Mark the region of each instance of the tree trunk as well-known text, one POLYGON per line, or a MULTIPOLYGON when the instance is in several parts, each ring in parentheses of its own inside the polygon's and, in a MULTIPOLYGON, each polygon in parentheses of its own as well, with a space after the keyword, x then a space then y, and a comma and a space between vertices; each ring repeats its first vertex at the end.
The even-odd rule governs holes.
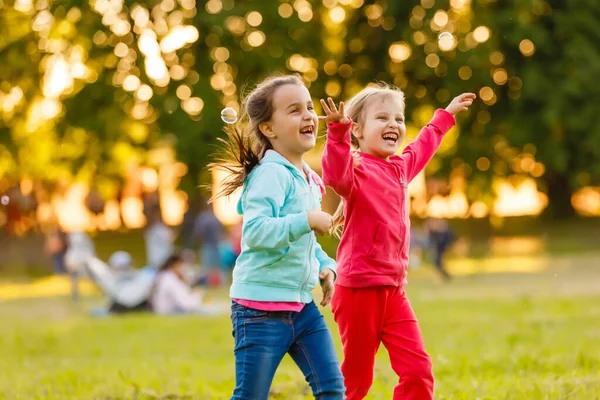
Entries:
POLYGON ((573 191, 568 174, 564 173, 554 173, 548 172, 546 175, 546 183, 548 191, 548 206, 544 212, 545 216, 555 219, 566 219, 575 216, 575 211, 571 202, 573 191))

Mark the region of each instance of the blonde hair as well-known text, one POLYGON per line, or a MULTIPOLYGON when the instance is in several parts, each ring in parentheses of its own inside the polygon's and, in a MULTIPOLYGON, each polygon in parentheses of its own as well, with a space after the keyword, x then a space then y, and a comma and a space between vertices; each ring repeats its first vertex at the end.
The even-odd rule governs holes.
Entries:
MULTIPOLYGON (((384 82, 377 82, 368 86, 352 97, 349 101, 345 103, 346 114, 356 123, 363 124, 365 117, 365 110, 372 101, 384 95, 393 95, 398 97, 404 107, 404 94, 401 89, 384 82)), ((333 224, 330 233, 336 237, 340 238, 344 221, 344 204, 342 199, 333 215, 333 224)), ((359 143, 357 138, 352 133, 351 138, 352 147, 359 149, 359 143)), ((355 159, 354 166, 358 165, 358 159, 355 159)))
POLYGON ((236 124, 225 126, 227 139, 217 139, 225 145, 225 155, 207 167, 211 170, 224 170, 230 173, 228 178, 224 181, 222 189, 210 198, 209 204, 220 197, 231 195, 235 190, 242 186, 250 173, 258 164, 268 150, 273 148, 267 137, 260 130, 260 124, 271 120, 274 111, 273 96, 277 89, 285 85, 305 85, 298 75, 278 75, 267 78, 257 85, 247 96, 243 102, 239 120, 236 124))

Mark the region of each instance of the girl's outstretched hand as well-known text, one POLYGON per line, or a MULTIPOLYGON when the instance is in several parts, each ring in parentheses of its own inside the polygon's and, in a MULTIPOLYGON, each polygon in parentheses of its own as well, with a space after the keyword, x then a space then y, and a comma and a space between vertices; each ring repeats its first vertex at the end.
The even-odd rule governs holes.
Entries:
POLYGON ((319 100, 323 110, 326 114, 326 116, 319 116, 319 120, 324 120, 327 124, 337 122, 343 124, 348 124, 351 120, 345 115, 344 106, 344 102, 340 102, 339 112, 331 96, 328 99, 329 106, 323 99, 319 100))
POLYGON ((467 111, 472 104, 476 97, 475 93, 463 93, 453 99, 451 103, 447 106, 445 110, 451 114, 454 115, 461 111, 467 111))

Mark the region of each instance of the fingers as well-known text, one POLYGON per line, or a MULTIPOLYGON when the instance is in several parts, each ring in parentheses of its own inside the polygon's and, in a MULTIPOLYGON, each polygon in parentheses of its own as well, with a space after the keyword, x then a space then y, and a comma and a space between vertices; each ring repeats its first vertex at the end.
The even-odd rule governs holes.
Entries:
POLYGON ((318 116, 318 119, 321 120, 326 120, 327 118, 327 116, 318 116))
POLYGON ((319 278, 323 280, 326 278, 331 276, 332 280, 333 278, 333 274, 334 274, 332 270, 328 268, 326 268, 322 270, 319 275, 321 277, 319 278))
POLYGON ((333 292, 332 288, 326 287, 323 291, 323 296, 322 300, 320 304, 324 307, 328 305, 330 302, 332 298, 333 292))
POLYGON ((335 103, 331 97, 329 97, 328 100, 329 105, 331 110, 336 113, 338 112, 337 108, 335 104, 335 103))
POLYGON ((340 108, 339 110, 340 114, 345 116, 345 114, 344 109, 345 105, 343 101, 341 102, 340 103, 340 108))
POLYGON ((334 293, 335 289, 333 282, 334 274, 332 270, 327 268, 320 272, 319 276, 321 280, 322 293, 323 293, 322 301, 319 303, 324 307, 330 303, 334 293))
POLYGON ((331 109, 328 107, 326 102, 324 102, 326 101, 322 99, 321 98, 320 103, 325 113, 328 115, 332 113, 331 109))

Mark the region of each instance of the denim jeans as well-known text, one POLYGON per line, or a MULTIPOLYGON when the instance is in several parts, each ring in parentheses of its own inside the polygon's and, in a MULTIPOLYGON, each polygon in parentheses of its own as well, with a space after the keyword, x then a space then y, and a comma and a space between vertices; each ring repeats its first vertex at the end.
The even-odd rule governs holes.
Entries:
POLYGON ((299 312, 270 312, 255 310, 233 302, 231 318, 233 326, 234 350, 236 365, 236 386, 231 400, 267 400, 275 372, 286 353, 290 355, 302 371, 316 399, 323 400, 344 399, 344 383, 331 335, 323 317, 314 302, 308 304, 299 312))

